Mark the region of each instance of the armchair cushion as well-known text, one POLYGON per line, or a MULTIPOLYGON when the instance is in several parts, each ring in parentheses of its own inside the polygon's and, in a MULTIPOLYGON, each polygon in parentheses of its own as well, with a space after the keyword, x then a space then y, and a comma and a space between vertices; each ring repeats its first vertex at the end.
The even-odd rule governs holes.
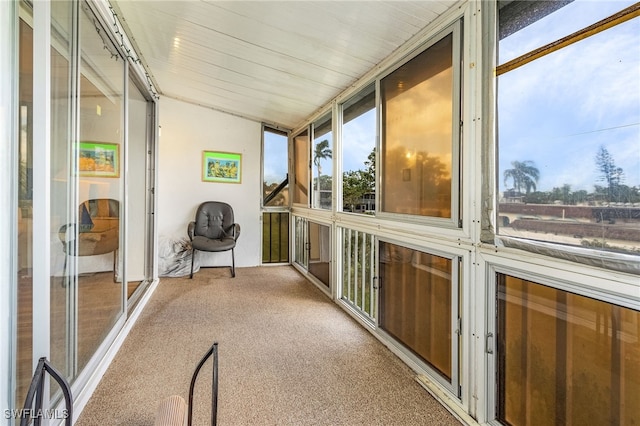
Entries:
POLYGON ((232 249, 235 245, 235 239, 231 237, 225 237, 221 239, 211 239, 201 236, 195 236, 192 242, 192 247, 198 250, 211 252, 226 251, 232 249))

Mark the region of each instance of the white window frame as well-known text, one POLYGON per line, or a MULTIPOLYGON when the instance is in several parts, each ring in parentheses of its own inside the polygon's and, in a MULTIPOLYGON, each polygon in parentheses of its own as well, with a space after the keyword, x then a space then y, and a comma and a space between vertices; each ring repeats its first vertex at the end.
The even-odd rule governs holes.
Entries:
POLYGON ((462 173, 462 159, 463 131, 462 124, 464 115, 463 106, 464 91, 462 63, 464 52, 462 46, 463 34, 463 17, 459 16, 456 20, 430 37, 426 42, 388 69, 376 79, 376 97, 378 138, 376 145, 376 217, 392 220, 458 230, 463 228, 462 195, 463 178, 462 173), (380 161, 382 153, 382 103, 380 87, 381 80, 390 75, 399 68, 424 52, 450 34, 452 34, 453 95, 452 138, 451 218, 440 218, 416 215, 409 215, 383 211, 381 207, 382 192, 382 176, 384 172, 384 166, 380 161))

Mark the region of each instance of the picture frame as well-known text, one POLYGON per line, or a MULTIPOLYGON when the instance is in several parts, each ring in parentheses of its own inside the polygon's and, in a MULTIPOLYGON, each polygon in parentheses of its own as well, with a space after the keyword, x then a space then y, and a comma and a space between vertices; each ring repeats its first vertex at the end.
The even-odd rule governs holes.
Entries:
POLYGON ((241 183, 242 161, 242 154, 238 153, 215 151, 203 151, 202 160, 202 181, 207 182, 232 183, 241 183))
POLYGON ((78 167, 80 176, 114 178, 120 178, 120 173, 119 144, 115 143, 87 141, 81 141, 78 145, 78 167))

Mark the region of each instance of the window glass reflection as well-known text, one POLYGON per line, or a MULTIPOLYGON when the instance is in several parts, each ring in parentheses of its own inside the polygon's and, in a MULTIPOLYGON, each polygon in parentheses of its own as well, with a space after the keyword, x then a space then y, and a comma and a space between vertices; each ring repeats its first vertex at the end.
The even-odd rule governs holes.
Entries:
POLYGON ((499 352, 498 377, 499 419, 508 424, 637 424, 640 420, 640 407, 637 403, 637 397, 640 393, 640 312, 549 287, 530 281, 498 273, 498 334, 499 352))
POLYGON ((373 214, 375 210, 375 184, 376 154, 375 149, 376 141, 375 86, 371 85, 343 105, 342 112, 343 123, 342 128, 342 168, 343 174, 342 185, 342 208, 344 212, 364 213, 373 214))
POLYGON ((452 368, 451 334, 452 296, 452 260, 381 241, 379 252, 379 271, 382 280, 380 298, 380 326, 387 332, 440 372, 446 379, 451 380, 452 368))
POLYGON ((333 166, 332 168, 333 148, 332 125, 331 114, 317 121, 313 125, 313 134, 314 136, 312 154, 313 172, 313 200, 312 207, 322 209, 331 209, 332 205, 332 190, 333 166))
MULTIPOLYGON (((640 40, 640 18, 635 17, 557 50, 548 50, 542 57, 514 68, 499 68, 498 93, 499 169, 498 233, 502 235, 600 250, 636 254, 640 245, 640 128, 640 63, 638 59, 640 40)), ((557 7, 536 7, 555 2, 516 2, 499 9, 500 26, 510 30, 501 32, 499 43, 499 58, 501 62, 525 53, 523 46, 533 49, 555 41, 547 36, 563 37, 586 26, 619 12, 633 2, 602 2, 576 1, 557 7), (533 3, 522 11, 517 3, 533 3)))
POLYGON ((122 256, 120 240, 121 226, 124 210, 122 203, 121 158, 125 153, 122 147, 124 128, 123 108, 125 63, 87 5, 83 3, 80 16, 80 144, 78 148, 78 202, 77 225, 73 228, 75 233, 75 253, 67 252, 68 262, 72 258, 77 264, 78 304, 77 308, 78 328, 77 366, 79 372, 94 354, 123 312, 123 295, 122 256))
POLYGON ((293 202, 299 204, 308 205, 309 199, 309 132, 306 130, 293 138, 294 160, 294 177, 293 202))
POLYGON ((382 100, 382 157, 383 167, 381 203, 382 211, 451 219, 453 147, 452 139, 453 101, 453 72, 452 45, 453 35, 450 34, 382 80, 380 84, 382 100))

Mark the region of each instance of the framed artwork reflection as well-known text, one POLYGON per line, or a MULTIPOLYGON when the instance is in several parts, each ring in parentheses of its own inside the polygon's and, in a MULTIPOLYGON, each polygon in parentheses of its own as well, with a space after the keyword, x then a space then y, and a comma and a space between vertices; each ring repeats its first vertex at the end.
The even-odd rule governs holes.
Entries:
POLYGON ((79 156, 78 163, 80 176, 116 178, 120 177, 119 144, 114 143, 81 141, 78 145, 79 156))
POLYGON ((202 170, 202 180, 206 182, 241 183, 242 154, 238 153, 234 153, 214 151, 203 151, 202 170))

